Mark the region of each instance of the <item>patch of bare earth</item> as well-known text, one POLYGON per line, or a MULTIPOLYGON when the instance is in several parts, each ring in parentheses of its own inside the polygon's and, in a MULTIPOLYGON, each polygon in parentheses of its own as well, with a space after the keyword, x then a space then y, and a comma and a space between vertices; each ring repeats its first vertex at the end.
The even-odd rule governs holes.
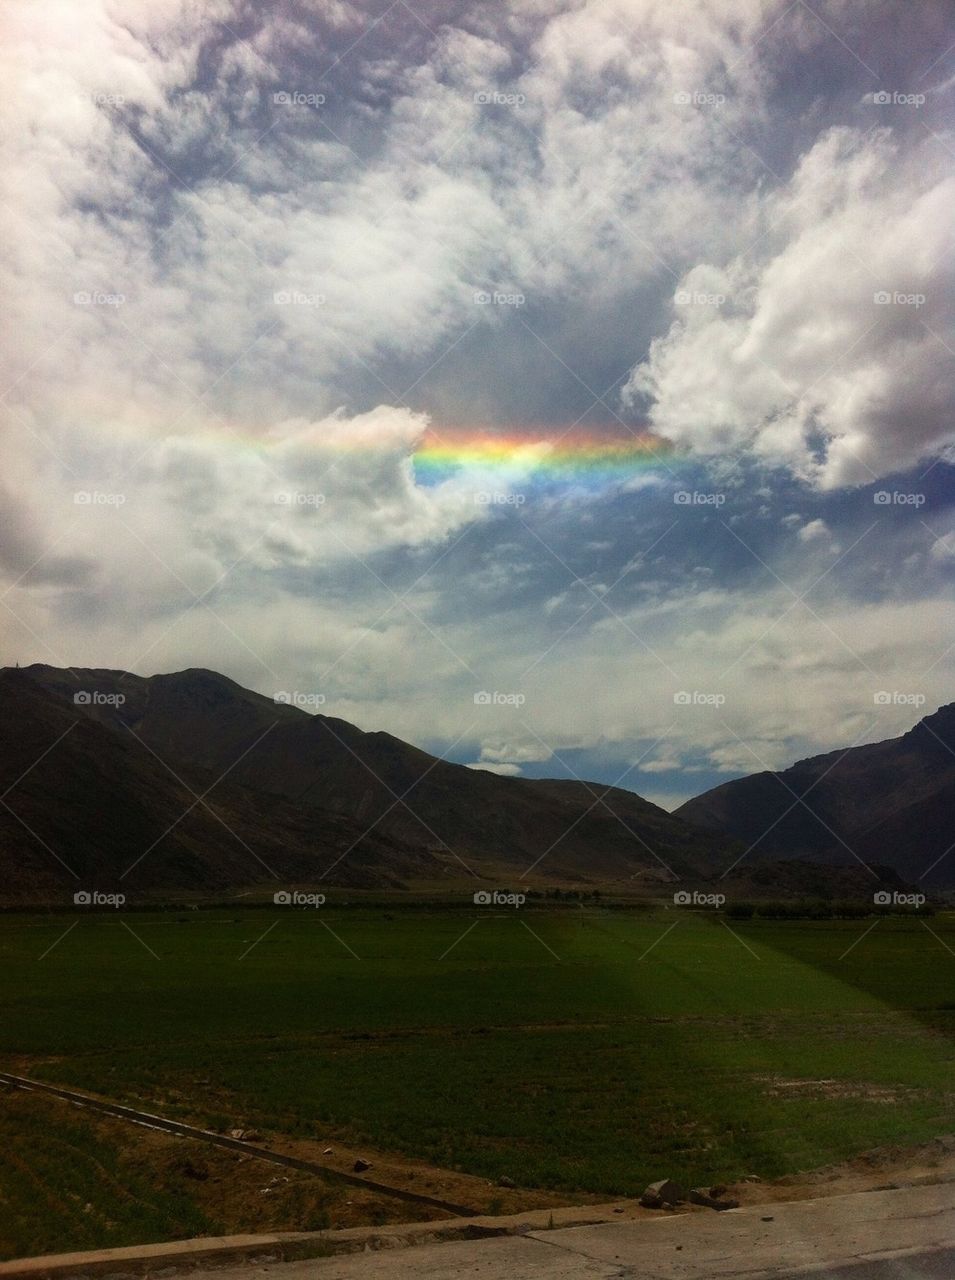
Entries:
POLYGON ((858 1100, 890 1104, 910 1098, 917 1090, 890 1087, 864 1082, 833 1079, 789 1078, 766 1075, 753 1077, 762 1086, 765 1094, 772 1097, 797 1097, 815 1100, 858 1100))
POLYGON ((743 1180, 730 1186, 727 1192, 743 1204, 755 1204, 819 1198, 858 1192, 955 1182, 955 1135, 942 1135, 924 1144, 910 1146, 888 1145, 864 1152, 846 1161, 778 1178, 768 1182, 743 1180))

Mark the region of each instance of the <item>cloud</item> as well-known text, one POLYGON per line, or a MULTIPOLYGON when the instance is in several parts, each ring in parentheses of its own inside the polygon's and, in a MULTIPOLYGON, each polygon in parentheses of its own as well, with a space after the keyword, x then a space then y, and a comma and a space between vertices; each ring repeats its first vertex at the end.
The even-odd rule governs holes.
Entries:
POLYGON ((537 740, 529 739, 521 742, 499 742, 481 745, 481 763, 496 763, 511 762, 530 763, 545 762, 551 758, 552 752, 537 740))
MULTIPOLYGON (((7 96, 4 298, 4 503, 0 540, 8 657, 164 670, 207 664, 261 690, 316 689, 334 714, 431 745, 455 743, 473 765, 510 773, 573 750, 576 769, 619 771, 646 751, 646 776, 741 765, 736 733, 770 753, 808 754, 865 729, 870 689, 923 683, 929 699, 946 700, 950 603, 942 592, 951 535, 929 541, 914 509, 907 539, 876 533, 797 608, 773 572, 799 592, 829 570, 833 548, 863 532, 822 502, 829 496, 948 449, 950 260, 945 251, 952 192, 937 109, 883 111, 860 100, 873 86, 844 43, 883 39, 896 16, 881 2, 851 31, 841 3, 788 6, 775 0, 590 0, 410 14, 401 4, 377 21, 344 0, 252 7, 237 0, 13 1, 0 60, 7 96), (484 424, 511 437, 558 435, 570 424, 644 430, 643 412, 679 449, 628 482, 554 485, 516 510, 477 504, 477 491, 521 488, 534 458, 426 485, 412 461, 421 434, 484 424), (481 688, 527 692, 526 707, 486 706, 475 729, 473 693, 481 688), (671 488, 720 492, 727 506, 674 508, 671 488), (756 458, 762 515, 746 507, 739 458, 756 458), (676 709, 677 689, 728 697, 676 709), (522 306, 475 301, 493 290, 524 296, 522 306), (275 98, 322 93, 324 103, 275 98)), ((905 57, 922 68, 934 59, 938 28, 919 16, 905 57)))
POLYGON ((953 444, 950 410, 955 385, 950 353, 953 313, 953 263, 950 216, 955 184, 938 138, 902 148, 885 128, 867 132, 839 126, 824 133, 802 159, 790 181, 762 198, 761 236, 723 266, 698 265, 685 275, 674 297, 688 299, 667 334, 652 341, 647 358, 634 368, 624 393, 629 403, 646 403, 654 429, 706 456, 745 446, 767 462, 788 466, 801 478, 822 488, 861 484, 913 466, 953 444))
POLYGON ((523 775, 521 766, 513 763, 491 763, 484 760, 467 764, 466 768, 490 772, 505 777, 515 777, 523 775))

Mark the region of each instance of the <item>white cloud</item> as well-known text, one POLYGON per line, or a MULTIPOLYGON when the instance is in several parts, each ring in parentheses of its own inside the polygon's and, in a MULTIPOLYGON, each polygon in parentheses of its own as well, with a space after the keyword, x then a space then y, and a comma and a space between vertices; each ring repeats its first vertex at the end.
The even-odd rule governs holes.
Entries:
MULTIPOLYGON (((364 39, 347 64, 357 101, 337 103, 354 134, 308 108, 271 110, 271 91, 293 77, 308 34, 265 8, 247 42, 235 42, 221 23, 253 12, 228 0, 13 1, 0 66, 8 92, 6 312, 4 506, 0 561, 10 583, 8 657, 165 670, 204 663, 265 691, 318 688, 335 714, 418 741, 453 740, 473 721, 475 688, 528 689, 526 715, 546 745, 518 730, 513 707, 484 708, 473 765, 511 774, 570 746, 634 760, 635 739, 669 738, 642 770, 663 773, 695 747, 721 769, 741 759, 723 718, 747 741, 805 754, 862 729, 872 685, 904 688, 922 670, 928 699, 947 700, 949 604, 939 595, 903 605, 816 599, 775 625, 793 598, 782 591, 667 582, 664 563, 637 605, 605 613, 530 535, 507 547, 488 538, 451 578, 427 572, 461 533, 479 540, 500 514, 474 504, 475 490, 518 487, 535 458, 430 488, 417 483, 410 458, 427 420, 411 408, 431 367, 474 326, 489 371, 447 394, 458 420, 470 421, 503 385, 521 406, 531 381, 575 382, 528 329, 551 323, 568 366, 595 352, 618 369, 638 357, 669 293, 686 295, 629 382, 664 433, 705 457, 746 448, 824 488, 861 482, 940 450, 948 437, 950 285, 945 253, 952 192, 936 142, 903 146, 885 131, 828 130, 805 150, 792 179, 776 185, 748 141, 777 124, 770 107, 776 53, 832 39, 800 5, 784 18, 771 0, 591 0, 569 7, 543 3, 470 13, 471 31, 440 25, 435 39, 409 15, 401 54, 364 39), (520 288, 529 301, 519 320, 473 300, 477 288, 520 288), (381 557, 399 559, 415 588, 402 603, 378 579, 381 557), (674 716, 674 690, 726 691, 723 716, 702 704, 674 716), (522 106, 481 106, 476 91, 519 92, 522 106), (123 505, 74 504, 76 491, 122 495, 123 505), (875 292, 925 295, 925 304, 875 303, 875 292), (643 326, 621 357, 621 314, 643 326), (121 304, 73 302, 76 292, 124 295, 121 304), (544 361, 524 368, 519 341, 544 361)), ((586 538, 574 570, 606 594, 605 558, 632 530, 604 525, 605 509, 573 493, 546 508, 586 538)), ((808 586, 830 522, 786 516, 800 562, 780 573, 808 586)), ((337 0, 313 0, 320 36, 350 43, 369 26, 365 12, 337 0)), ((654 503, 661 476, 639 472, 625 488, 632 507, 654 503)), ((694 556, 701 580, 721 572, 705 533, 694 556)), ((641 531, 630 567, 636 573, 660 529, 641 531)), ((940 570, 952 554, 947 533, 930 552, 940 570)))
POLYGON ((934 137, 902 149, 883 128, 867 134, 841 126, 825 133, 802 159, 790 183, 763 197, 764 238, 721 267, 700 266, 687 273, 676 292, 705 300, 683 307, 668 333, 652 342, 648 358, 633 371, 626 391, 630 401, 647 400, 653 425, 669 437, 706 455, 745 445, 767 461, 789 466, 801 477, 824 488, 864 483, 910 467, 953 442, 950 408, 955 390, 952 361, 953 267, 950 214, 955 186, 943 149, 934 137), (714 293, 727 298, 720 306, 704 301, 714 293))
POLYGON ((491 763, 484 760, 467 764, 466 768, 489 772, 505 777, 514 777, 521 776, 522 772, 521 766, 513 763, 491 763))

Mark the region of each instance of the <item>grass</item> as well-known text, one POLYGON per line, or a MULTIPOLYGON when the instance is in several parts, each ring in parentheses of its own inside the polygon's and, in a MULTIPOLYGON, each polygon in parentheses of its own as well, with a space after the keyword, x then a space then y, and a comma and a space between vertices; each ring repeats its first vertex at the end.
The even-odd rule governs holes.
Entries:
MULTIPOLYGON (((733 922, 732 929, 710 914, 556 909, 522 913, 343 910, 90 916, 61 938, 70 918, 4 918, 0 961, 9 981, 0 1002, 0 1059, 53 1082, 73 1084, 205 1124, 242 1124, 387 1148, 494 1179, 505 1174, 521 1185, 628 1195, 664 1175, 695 1183, 794 1173, 881 1144, 918 1142, 955 1128, 955 919, 870 921, 733 922)), ((51 1142, 40 1179, 93 1177, 51 1142)), ((186 1230, 181 1206, 165 1205, 167 1228, 143 1212, 140 1239, 186 1230)))

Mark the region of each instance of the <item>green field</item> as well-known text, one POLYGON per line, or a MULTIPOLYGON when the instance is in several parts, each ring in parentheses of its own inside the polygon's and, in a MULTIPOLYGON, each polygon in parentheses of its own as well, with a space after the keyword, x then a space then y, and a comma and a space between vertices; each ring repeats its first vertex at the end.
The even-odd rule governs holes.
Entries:
MULTIPOLYGON (((209 1126, 254 1125, 291 1134, 324 1135, 408 1154, 493 1179, 506 1175, 521 1185, 613 1195, 639 1193, 648 1181, 665 1175, 696 1183, 797 1172, 885 1143, 915 1143, 955 1128, 955 918, 727 924, 711 913, 556 908, 516 912, 326 909, 86 916, 62 938, 73 917, 4 917, 1 922, 0 1066, 77 1086, 209 1126)), ((95 1168, 66 1168, 45 1145, 34 1115, 21 1123, 11 1105, 3 1131, 6 1147, 53 1182, 97 1180, 95 1168)), ((156 1211, 137 1217, 134 1205, 104 1243, 188 1233, 196 1227, 172 1190, 156 1211)), ((0 1178, 0 1206, 20 1205, 19 1242, 27 1230, 16 1168, 5 1162, 0 1178)))

